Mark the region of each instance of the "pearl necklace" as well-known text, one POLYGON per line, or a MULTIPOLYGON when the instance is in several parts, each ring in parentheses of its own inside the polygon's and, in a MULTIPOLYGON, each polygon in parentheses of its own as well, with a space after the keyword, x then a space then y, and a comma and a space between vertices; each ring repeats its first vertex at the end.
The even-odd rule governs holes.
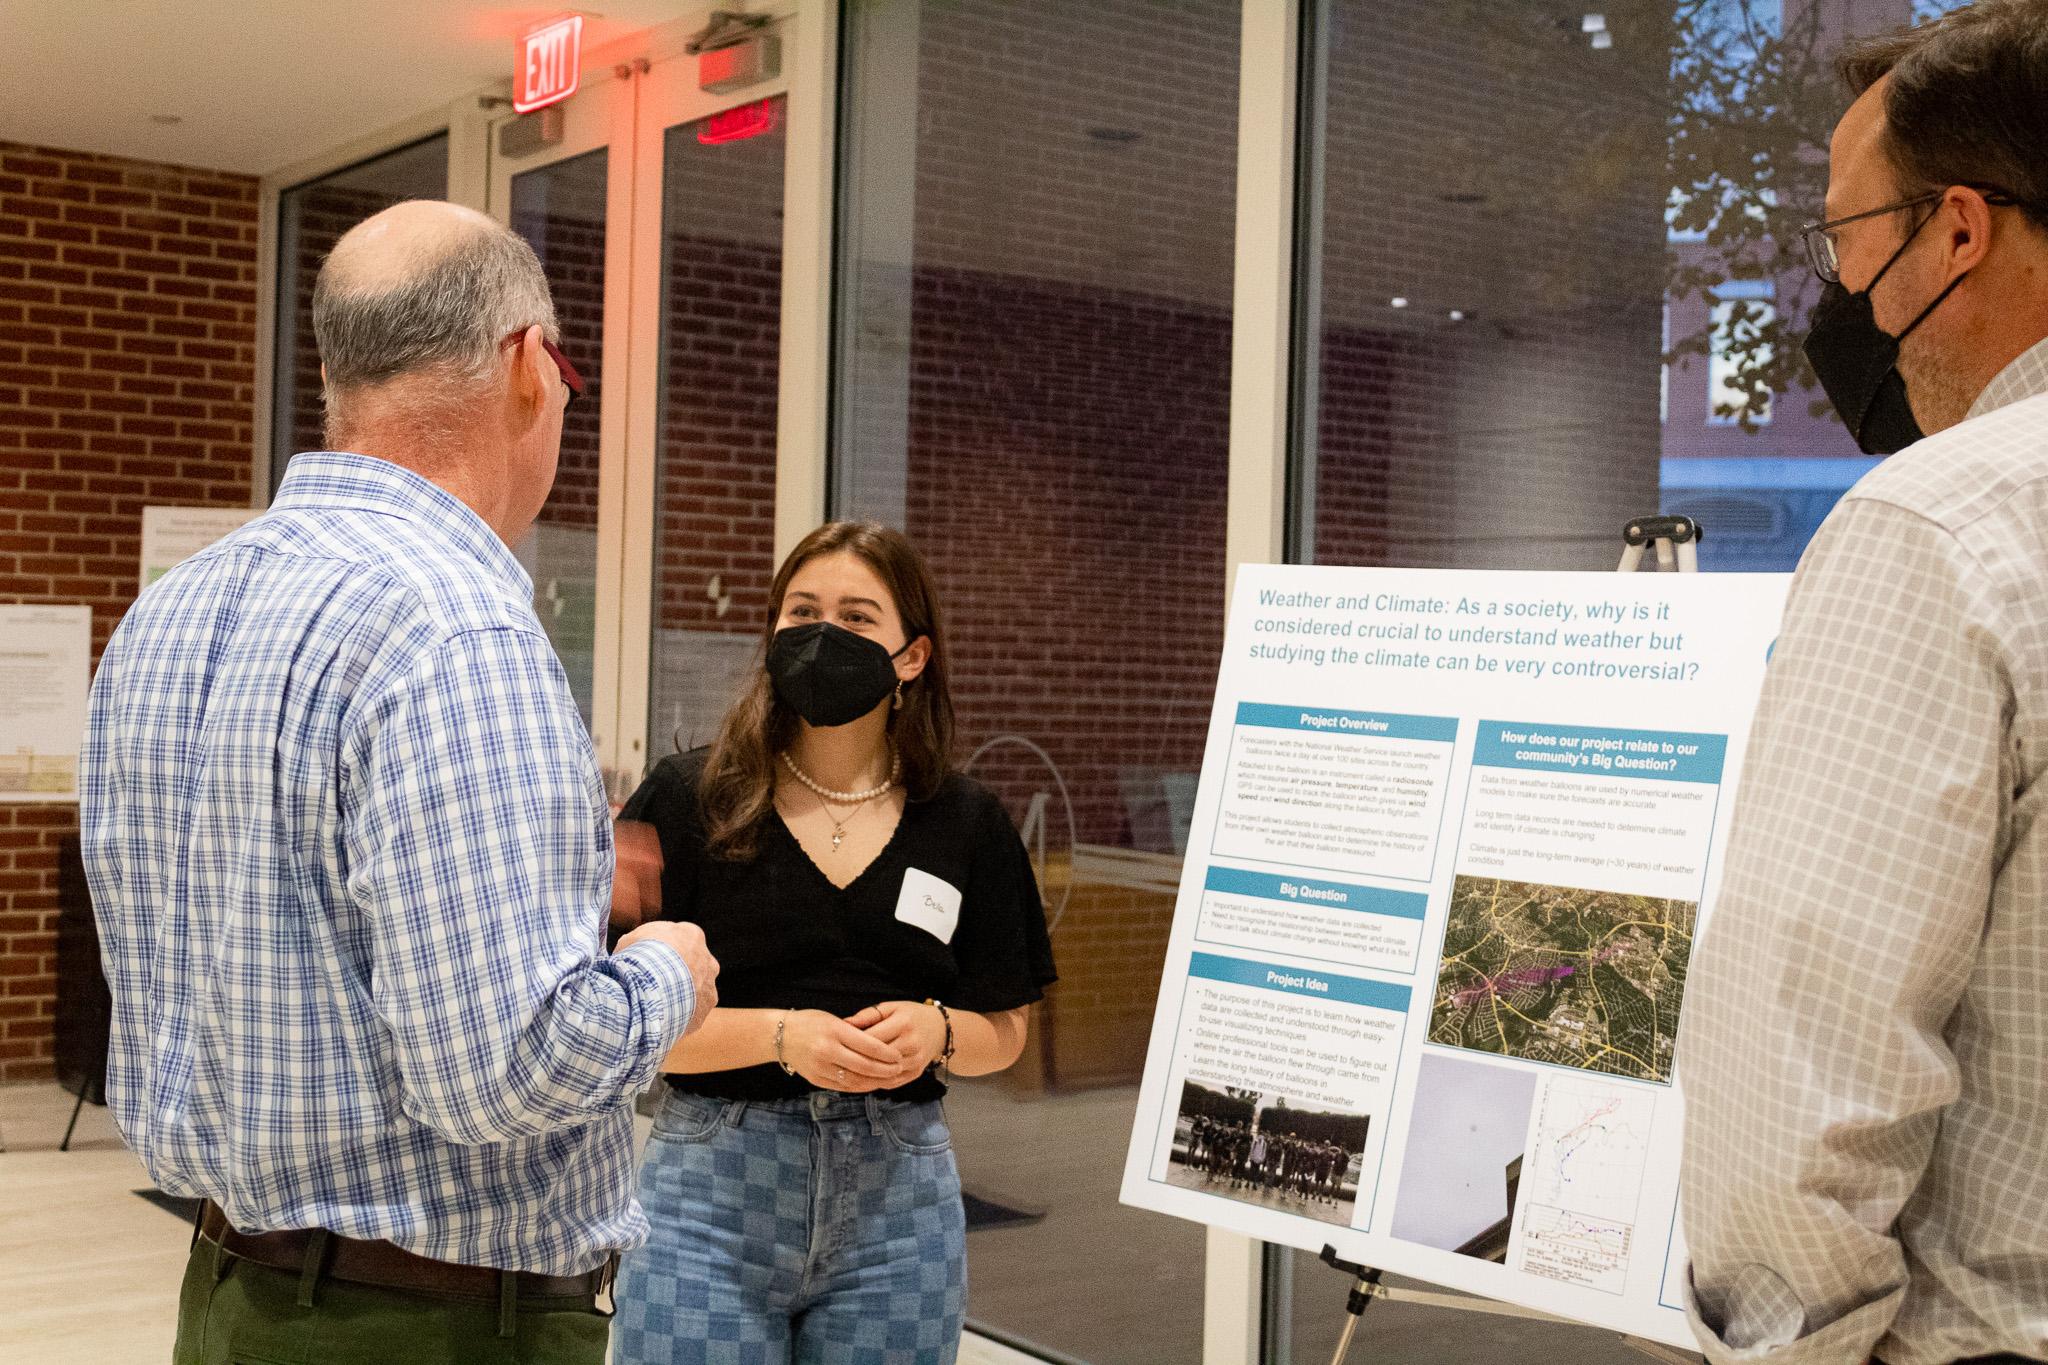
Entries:
POLYGON ((890 776, 881 784, 864 791, 842 792, 826 788, 803 771, 788 751, 782 753, 781 758, 790 772, 798 781, 821 797, 839 804, 859 803, 872 799, 892 789, 900 779, 901 759, 892 751, 890 776))
POLYGON ((784 751, 781 757, 791 773, 818 797, 822 810, 833 826, 831 837, 832 851, 838 853, 845 837, 845 828, 872 800, 892 789, 900 778, 901 759, 892 751, 891 774, 885 782, 864 792, 841 793, 824 787, 804 773, 788 752, 784 751), (828 803, 835 801, 843 804, 854 803, 854 809, 843 818, 835 816, 828 803))

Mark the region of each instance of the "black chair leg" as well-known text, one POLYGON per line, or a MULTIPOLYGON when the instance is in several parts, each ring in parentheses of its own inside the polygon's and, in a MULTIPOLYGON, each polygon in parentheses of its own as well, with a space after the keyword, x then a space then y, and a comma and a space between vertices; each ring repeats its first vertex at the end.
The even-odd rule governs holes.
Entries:
POLYGON ((60 1151, 67 1151, 78 1119, 86 1098, 86 1086, 82 1084, 64 1136, 60 1145, 60 1151))

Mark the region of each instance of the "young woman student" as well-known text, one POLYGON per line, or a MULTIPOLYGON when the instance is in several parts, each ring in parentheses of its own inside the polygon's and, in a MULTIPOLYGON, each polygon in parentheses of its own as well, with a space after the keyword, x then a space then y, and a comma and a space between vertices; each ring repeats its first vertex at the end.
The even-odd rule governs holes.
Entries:
POLYGON ((666 758, 625 805, 620 820, 650 825, 661 846, 661 914, 699 924, 720 964, 718 1008, 665 1059, 667 1087, 639 1179, 652 1239, 625 1260, 618 1286, 613 1358, 622 1365, 754 1360, 802 1365, 948 1365, 956 1356, 965 1303, 965 1236, 958 1177, 941 1102, 948 1074, 983 1075, 1011 1066, 1025 1043, 1027 1009, 1055 977, 1038 888, 1020 837, 996 797, 948 765, 953 719, 937 600, 921 557, 900 533, 869 523, 829 523, 804 538, 773 579, 761 666, 708 748, 666 758))

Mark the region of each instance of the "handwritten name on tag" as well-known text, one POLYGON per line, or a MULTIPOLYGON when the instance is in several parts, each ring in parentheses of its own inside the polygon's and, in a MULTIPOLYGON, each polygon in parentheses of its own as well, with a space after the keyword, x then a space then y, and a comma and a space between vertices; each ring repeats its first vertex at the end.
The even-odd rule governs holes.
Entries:
POLYGON ((895 912, 896 919, 932 934, 942 942, 950 943, 957 927, 962 894, 959 889, 937 877, 913 867, 906 870, 895 912))

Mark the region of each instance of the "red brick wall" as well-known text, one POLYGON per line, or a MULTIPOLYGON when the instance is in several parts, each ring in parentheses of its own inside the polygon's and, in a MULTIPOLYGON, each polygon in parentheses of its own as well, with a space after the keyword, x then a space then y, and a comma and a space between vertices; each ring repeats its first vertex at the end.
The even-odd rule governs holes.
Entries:
MULTIPOLYGON (((136 594, 141 508, 146 504, 247 505, 251 496, 257 210, 257 182, 252 178, 0 143, 0 603, 89 603, 96 653, 136 594)), ((55 975, 57 846, 77 833, 75 806, 0 804, 0 1080, 47 1075, 51 1068, 55 975)))
MULTIPOLYGON (((691 125, 667 134, 664 228, 663 400, 658 434, 659 474, 655 585, 657 627, 753 635, 759 628, 773 571, 773 528, 781 295, 781 229, 786 135, 780 122, 772 132, 735 143, 704 145, 691 125), (729 605, 722 611, 707 588, 714 575, 729 605)), ((778 118, 786 117, 786 97, 771 102, 778 118)))
POLYGON ((564 352, 587 380, 586 395, 566 409, 556 479, 537 521, 543 524, 594 531, 598 523, 600 394, 607 377, 602 349, 606 268, 607 153, 600 149, 515 179, 510 224, 537 248, 554 300, 564 352))
POLYGON ((759 631, 772 578, 775 456, 779 366, 780 253, 778 248, 671 234, 666 243, 666 275, 673 303, 665 318, 664 395, 658 438, 661 458, 654 589, 657 627, 748 634, 759 631), (705 587, 715 575, 730 604, 723 613, 705 587))

